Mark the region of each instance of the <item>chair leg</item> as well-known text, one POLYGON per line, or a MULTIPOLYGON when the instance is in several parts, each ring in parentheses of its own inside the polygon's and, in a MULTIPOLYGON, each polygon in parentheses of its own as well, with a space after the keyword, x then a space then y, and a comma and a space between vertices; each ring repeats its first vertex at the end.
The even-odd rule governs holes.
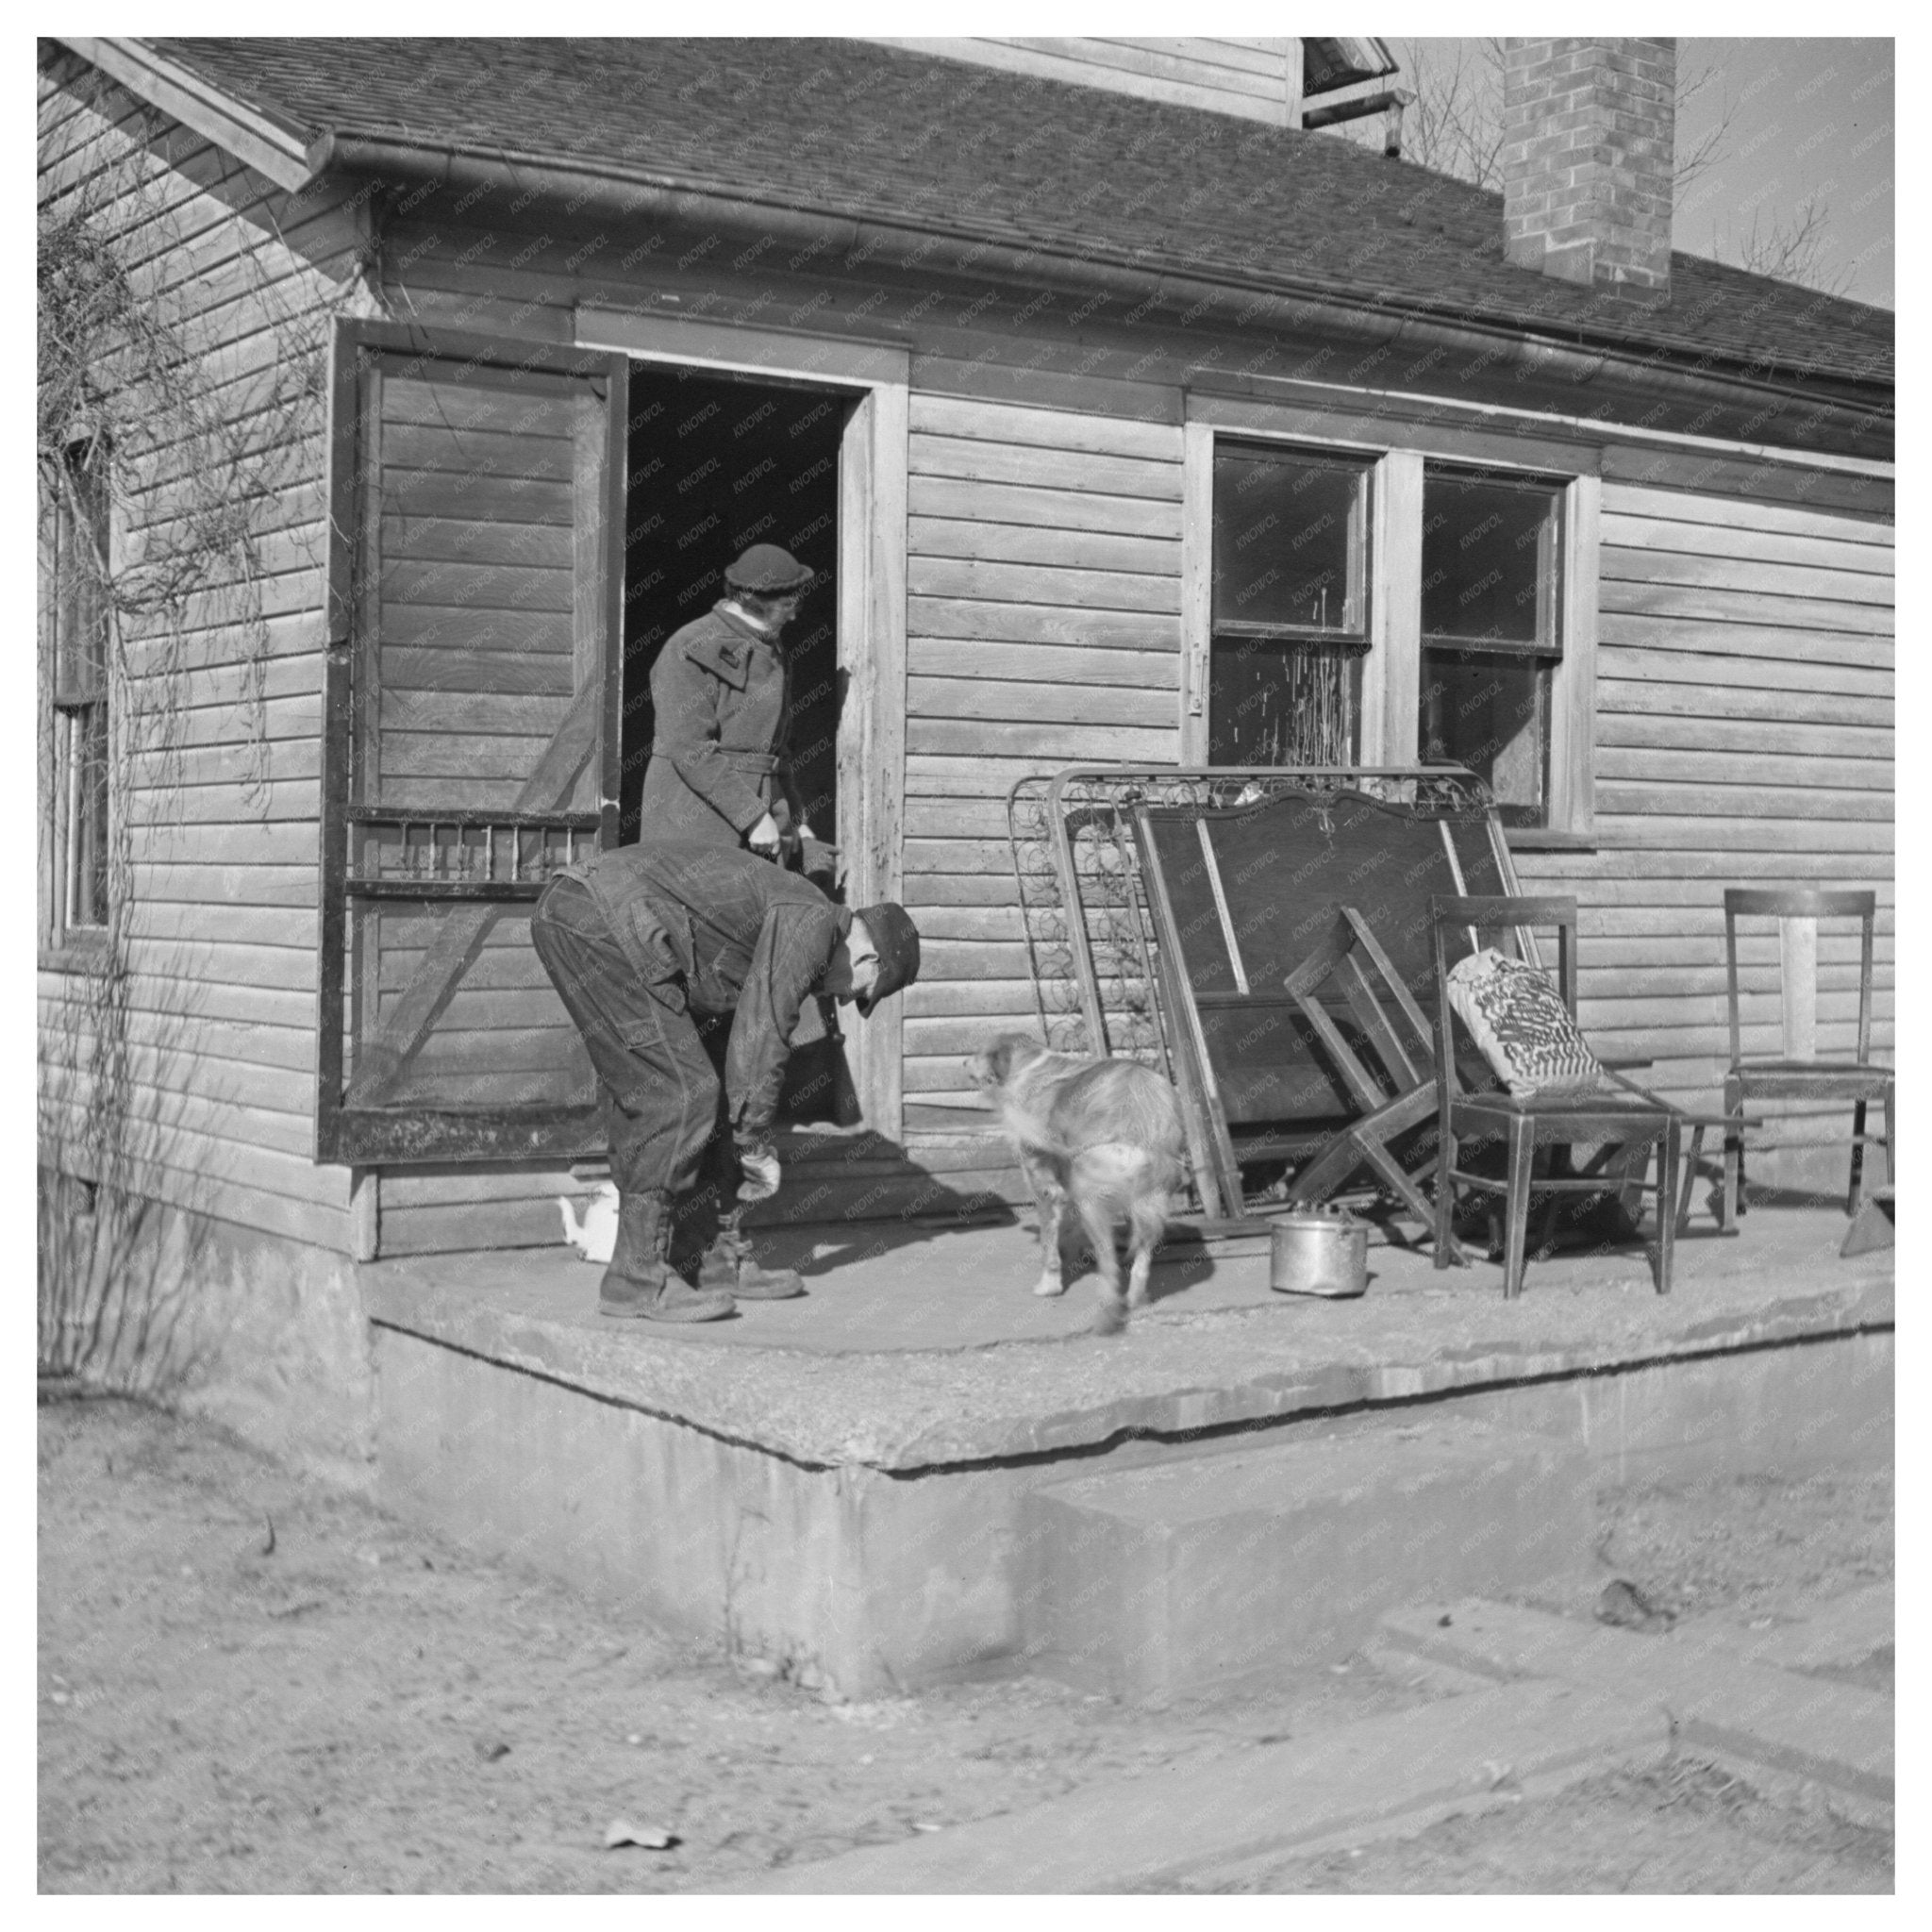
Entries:
POLYGON ((1439 1137, 1436 1198, 1434 1206, 1434 1238, 1433 1265, 1436 1270, 1447 1270, 1460 1257, 1453 1240, 1452 1228, 1455 1194, 1452 1176, 1457 1156, 1457 1141, 1453 1133, 1443 1130, 1439 1137))
POLYGON ((1725 1128, 1722 1223, 1726 1231, 1734 1230, 1742 1210, 1743 1152, 1741 1121, 1738 1119, 1742 1108, 1741 1084, 1734 1079, 1727 1079, 1724 1086, 1724 1111, 1728 1118, 1725 1128))
POLYGON ((1690 1148, 1685 1161, 1674 1231, 1680 1236, 1687 1231, 1691 1214, 1706 1130, 1705 1123, 1699 1122, 1693 1126, 1690 1148))
POLYGON ((1896 1177, 1895 1163, 1895 1080, 1888 1080, 1884 1092, 1883 1105, 1885 1135, 1887 1185, 1895 1189, 1896 1177))
POLYGON ((1851 1155, 1850 1179, 1847 1199, 1847 1214, 1855 1216, 1863 1204, 1864 1155, 1864 1139, 1867 1122, 1867 1103, 1861 1099, 1854 1103, 1853 1134, 1851 1155))
POLYGON ((1513 1299, 1521 1295, 1524 1267, 1527 1224, 1532 1177, 1534 1142, 1527 1119, 1511 1119, 1508 1130, 1508 1171, 1506 1201, 1507 1229, 1505 1248, 1505 1299, 1513 1299))
POLYGON ((1657 1255, 1656 1288, 1660 1296, 1671 1292, 1674 1241, 1677 1222, 1676 1208, 1683 1152, 1683 1128, 1681 1121, 1672 1116, 1657 1151, 1657 1255))

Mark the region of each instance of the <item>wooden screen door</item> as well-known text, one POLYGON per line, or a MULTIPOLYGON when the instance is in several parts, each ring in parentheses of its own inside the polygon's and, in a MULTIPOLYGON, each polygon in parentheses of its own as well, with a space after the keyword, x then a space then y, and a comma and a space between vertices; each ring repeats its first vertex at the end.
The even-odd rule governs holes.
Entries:
POLYGON ((576 853, 615 842, 626 360, 621 356, 553 344, 489 340, 384 324, 341 325, 334 387, 331 594, 322 831, 318 1159, 353 1162, 575 1155, 601 1149, 594 1080, 581 1043, 529 942, 530 908, 548 874, 576 853))

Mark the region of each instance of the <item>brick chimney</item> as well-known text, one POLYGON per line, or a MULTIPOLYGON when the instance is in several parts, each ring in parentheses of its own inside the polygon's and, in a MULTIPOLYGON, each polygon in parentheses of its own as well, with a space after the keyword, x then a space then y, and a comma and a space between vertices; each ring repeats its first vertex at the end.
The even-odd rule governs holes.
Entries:
POLYGON ((1635 39, 1512 39, 1506 42, 1502 159, 1505 182, 1505 255, 1510 262, 1607 292, 1654 299, 1669 296, 1674 112, 1674 41, 1635 39))

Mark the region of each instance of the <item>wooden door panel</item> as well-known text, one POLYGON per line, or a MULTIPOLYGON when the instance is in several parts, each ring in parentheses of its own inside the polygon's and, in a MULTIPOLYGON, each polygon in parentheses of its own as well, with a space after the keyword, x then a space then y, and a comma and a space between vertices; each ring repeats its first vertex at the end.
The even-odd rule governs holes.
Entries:
POLYGON ((625 359, 575 349, 425 336, 378 325, 348 325, 339 362, 336 512, 350 540, 339 542, 324 857, 324 1017, 317 1134, 320 1158, 370 1160, 588 1151, 599 1143, 594 1084, 580 1041, 528 944, 530 905, 557 866, 615 837, 616 642, 621 597, 612 532, 622 527, 625 359))

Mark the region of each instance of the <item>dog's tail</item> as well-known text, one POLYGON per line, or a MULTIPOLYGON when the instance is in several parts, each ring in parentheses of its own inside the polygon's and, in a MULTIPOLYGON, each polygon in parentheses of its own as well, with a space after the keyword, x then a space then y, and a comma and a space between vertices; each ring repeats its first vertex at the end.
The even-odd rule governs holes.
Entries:
POLYGON ((1108 1141, 1082 1149, 1071 1158, 1067 1190, 1091 1232, 1095 1226, 1129 1225, 1135 1247, 1151 1246, 1160 1238, 1184 1176, 1182 1164, 1170 1151, 1108 1141))

